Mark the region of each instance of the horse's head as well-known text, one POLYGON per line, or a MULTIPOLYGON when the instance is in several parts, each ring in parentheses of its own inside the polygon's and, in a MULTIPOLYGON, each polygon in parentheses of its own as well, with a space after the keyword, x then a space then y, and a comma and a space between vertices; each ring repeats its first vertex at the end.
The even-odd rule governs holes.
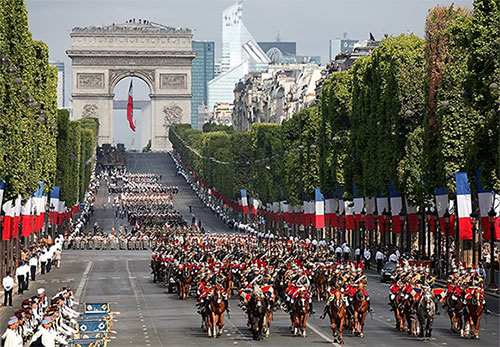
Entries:
POLYGON ((213 294, 214 300, 218 303, 216 304, 221 304, 222 301, 224 297, 224 291, 221 285, 219 284, 218 283, 215 287, 213 294))
POLYGON ((338 288, 334 290, 333 297, 333 303, 336 308, 340 308, 342 306, 343 300, 343 295, 340 289, 338 288))

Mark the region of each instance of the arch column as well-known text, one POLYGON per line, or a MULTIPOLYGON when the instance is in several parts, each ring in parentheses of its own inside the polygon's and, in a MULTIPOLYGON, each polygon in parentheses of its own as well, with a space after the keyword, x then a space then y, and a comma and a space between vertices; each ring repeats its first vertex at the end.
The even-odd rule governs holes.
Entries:
POLYGON ((174 124, 190 122, 190 95, 180 95, 150 94, 151 102, 151 147, 152 151, 163 151, 172 149, 172 145, 168 138, 169 127, 174 124))

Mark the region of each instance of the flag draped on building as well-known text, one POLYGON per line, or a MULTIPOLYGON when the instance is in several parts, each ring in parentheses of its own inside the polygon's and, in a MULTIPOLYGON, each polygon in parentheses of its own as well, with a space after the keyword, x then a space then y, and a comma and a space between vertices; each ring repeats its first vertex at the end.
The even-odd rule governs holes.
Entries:
POLYGON ((128 94, 127 113, 127 121, 128 119, 130 129, 135 132, 136 129, 133 118, 133 82, 131 79, 128 94))
POLYGON ((481 225, 483 230, 485 240, 490 240, 491 236, 491 231, 492 227, 489 218, 489 213, 492 208, 496 213, 495 225, 493 226, 494 234, 494 240, 498 240, 500 237, 499 214, 500 216, 500 195, 495 193, 494 191, 484 189, 480 182, 480 178, 481 174, 479 170, 476 173, 477 181, 477 185, 479 205, 481 221, 481 225))
POLYGON ((392 229, 394 233, 400 233, 401 231, 401 223, 399 217, 399 215, 402 210, 403 205, 402 204, 402 198, 400 193, 396 191, 395 187, 393 186, 391 182, 389 182, 390 200, 391 207, 392 223, 392 229))
POLYGON ((241 199, 242 211, 244 214, 249 214, 249 210, 248 203, 247 193, 246 189, 241 189, 240 191, 241 195, 241 199))
POLYGON ((455 174, 457 193, 457 203, 459 230, 459 236, 461 240, 468 240, 472 239, 472 222, 470 216, 472 212, 471 193, 471 189, 468 180, 467 173, 459 172, 455 174))
POLYGON ((325 226, 325 204, 324 197, 319 188, 315 188, 315 213, 314 224, 315 228, 324 228, 325 226))

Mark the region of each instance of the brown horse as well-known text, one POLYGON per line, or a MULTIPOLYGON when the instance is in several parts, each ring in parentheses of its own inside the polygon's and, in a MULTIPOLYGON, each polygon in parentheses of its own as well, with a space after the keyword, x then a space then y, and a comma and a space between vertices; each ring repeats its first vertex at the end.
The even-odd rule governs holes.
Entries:
POLYGON ((323 298, 327 299, 326 298, 327 293, 326 288, 326 280, 325 269, 320 266, 316 268, 316 269, 313 276, 312 281, 313 282, 317 297, 318 301, 322 301, 323 298))
POLYGON ((302 290, 293 300, 292 309, 290 313, 291 322, 294 335, 299 336, 306 337, 306 331, 307 319, 309 311, 309 300, 306 294, 306 290, 302 290))
POLYGON ((231 269, 228 265, 224 278, 224 290, 226 291, 228 299, 231 297, 231 294, 233 287, 234 289, 233 273, 231 270, 231 269))
POLYGON ((337 328, 338 330, 338 341, 341 345, 344 343, 343 338, 343 332, 344 322, 347 316, 347 312, 342 292, 338 287, 332 294, 329 304, 329 310, 326 312, 329 314, 332 332, 333 336, 337 338, 337 328))
POLYGON ((362 339, 364 336, 364 324, 367 313, 369 309, 369 304, 367 298, 365 294, 365 286, 364 282, 360 282, 357 290, 354 296, 353 303, 354 318, 354 322, 353 333, 358 334, 362 339))
POLYGON ((472 332, 471 329, 474 328, 473 335, 473 339, 479 339, 479 330, 480 322, 483 311, 482 290, 476 287, 473 291, 472 296, 468 301, 466 305, 465 326, 466 336, 469 336, 469 332, 472 332))
POLYGON ((178 281, 178 288, 179 298, 182 300, 186 300, 189 295, 189 293, 191 285, 193 278, 190 270, 188 266, 185 266, 183 270, 181 272, 178 281))
POLYGON ((462 292, 458 297, 453 294, 453 292, 449 292, 447 296, 446 303, 448 307, 448 313, 450 318, 451 324, 451 330, 454 332, 459 332, 461 337, 465 336, 464 335, 464 312, 465 306, 463 303, 463 299, 464 293, 462 292))
POLYGON ((222 286, 218 284, 215 287, 212 295, 209 301, 207 308, 207 326, 208 336, 211 337, 216 338, 221 335, 224 327, 224 313, 227 308, 226 305, 226 300, 222 286))

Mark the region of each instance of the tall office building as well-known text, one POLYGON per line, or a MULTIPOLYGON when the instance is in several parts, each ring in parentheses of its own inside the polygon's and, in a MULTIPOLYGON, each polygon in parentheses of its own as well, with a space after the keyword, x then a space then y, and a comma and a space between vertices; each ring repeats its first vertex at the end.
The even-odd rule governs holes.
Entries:
POLYGON ((64 62, 51 62, 50 64, 56 67, 58 71, 57 78, 58 76, 57 91, 57 100, 58 108, 61 109, 65 107, 65 66, 64 62))
POLYGON ((192 41, 192 48, 196 55, 192 62, 192 67, 191 80, 192 84, 191 89, 192 94, 191 103, 191 127, 194 129, 198 129, 199 122, 198 121, 198 112, 200 106, 206 106, 208 103, 208 82, 215 77, 215 42, 211 41, 192 41))
POLYGON ((208 95, 208 107, 211 111, 216 102, 232 103, 234 99, 233 91, 236 83, 245 75, 250 72, 267 70, 270 60, 249 32, 243 23, 242 10, 242 0, 237 0, 237 2, 223 11, 222 16, 222 39, 221 62, 221 75, 209 82, 208 95))

